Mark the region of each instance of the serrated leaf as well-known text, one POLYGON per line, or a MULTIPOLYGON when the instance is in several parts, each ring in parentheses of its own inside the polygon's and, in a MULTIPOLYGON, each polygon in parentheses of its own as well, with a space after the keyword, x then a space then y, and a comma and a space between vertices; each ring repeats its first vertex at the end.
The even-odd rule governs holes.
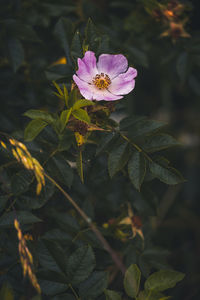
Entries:
POLYGON ((71 114, 72 110, 71 107, 70 109, 62 111, 61 115, 60 115, 61 129, 60 127, 61 131, 61 132, 65 129, 66 125, 67 124, 71 114))
POLYGON ((65 264, 65 254, 63 250, 60 246, 59 244, 54 241, 51 241, 47 239, 43 239, 43 241, 51 256, 52 256, 60 270, 64 272, 65 272, 66 267, 65 264))
POLYGON ((124 281, 124 287, 126 292, 129 297, 136 298, 137 295, 139 291, 141 277, 141 273, 139 269, 136 264, 132 264, 127 270, 125 274, 124 281))
POLYGON ((25 141, 31 141, 37 137, 37 135, 49 124, 45 121, 40 119, 36 119, 31 121, 30 121, 25 129, 24 136, 25 141))
POLYGON ((84 99, 79 99, 81 100, 77 100, 73 106, 73 110, 76 110, 82 107, 94 105, 94 102, 90 100, 84 99))
POLYGON ((128 145, 126 142, 115 148, 110 152, 108 159, 108 168, 109 174, 111 178, 119 171, 124 167, 127 162, 129 157, 128 152, 128 145))
POLYGON ((144 156, 141 152, 137 151, 134 151, 128 164, 128 169, 129 177, 132 183, 135 187, 136 189, 140 191, 140 188, 145 176, 146 172, 146 161, 144 156))
POLYGON ((112 143, 113 142, 115 141, 116 135, 116 134, 112 132, 113 133, 108 133, 104 134, 100 142, 97 147, 96 154, 97 155, 98 155, 107 149, 112 143))
POLYGON ((22 45, 20 41, 16 38, 10 38, 8 41, 8 50, 14 72, 16 72, 18 69, 22 64, 24 60, 24 50, 22 45))
POLYGON ((62 183, 68 186, 70 188, 73 180, 73 171, 71 167, 70 167, 68 163, 62 155, 56 155, 49 160, 47 164, 47 167, 49 171, 57 181, 62 183))
POLYGON ((22 211, 17 211, 17 213, 13 211, 8 213, 4 213, 0 218, 0 228, 4 228, 13 227, 14 225, 14 220, 17 216, 17 218, 20 224, 30 224, 40 222, 42 222, 42 220, 37 217, 30 212, 28 211, 24 211, 20 210, 22 211))
POLYGON ((81 296, 85 300, 90 299, 90 298, 94 299, 103 293, 103 292, 106 288, 108 283, 108 277, 106 273, 104 272, 99 272, 95 271, 97 272, 93 272, 87 280, 83 282, 79 285, 79 292, 81 296))
POLYGON ((166 149, 170 147, 176 146, 180 146, 180 144, 176 139, 171 136, 167 134, 156 134, 158 135, 148 137, 146 138, 144 143, 141 145, 142 149, 149 153, 158 151, 166 149))
POLYGON ((73 32, 73 26, 69 19, 61 17, 57 23, 56 23, 54 31, 55 36, 59 39, 60 43, 63 48, 64 49, 68 64, 71 65, 72 63, 71 61, 70 46, 71 41, 73 32))
POLYGON ((31 109, 31 110, 26 111, 24 114, 24 116, 26 116, 32 119, 40 119, 46 121, 48 123, 52 123, 54 120, 53 116, 50 113, 43 111, 31 109))
MULTIPOLYGON (((48 269, 48 264, 46 269, 40 269, 37 273, 37 278, 39 279, 48 280, 48 281, 61 283, 68 284, 67 278, 64 273, 59 270, 59 272, 57 271, 52 270, 48 269)), ((45 265, 41 262, 41 258, 39 259, 41 264, 41 265, 45 265)))
POLYGON ((131 131, 129 131, 129 134, 131 138, 135 138, 144 135, 146 135, 155 131, 156 131, 166 125, 164 122, 153 120, 143 119, 138 121, 131 127, 131 131))
POLYGON ((79 109, 72 111, 73 116, 77 119, 84 122, 89 123, 90 123, 90 117, 89 117, 87 112, 84 110, 80 108, 81 109, 79 109))
POLYGON ((89 45, 89 49, 95 51, 97 50, 99 45, 100 39, 100 37, 96 27, 92 21, 91 18, 89 18, 85 29, 85 34, 86 38, 84 42, 84 45, 89 45))
POLYGON ((166 167, 162 166, 159 164, 154 162, 150 162, 149 165, 150 170, 152 173, 154 175, 161 181, 167 184, 172 185, 180 183, 184 181, 184 180, 181 174, 175 169, 171 167, 166 167))
POLYGON ((121 120, 120 123, 120 130, 126 130, 130 127, 132 127, 135 123, 139 121, 144 120, 147 118, 143 116, 130 116, 132 117, 127 117, 121 120))
POLYGON ((67 265, 67 274, 71 284, 76 285, 87 279, 93 270, 95 266, 95 257, 92 248, 89 246, 83 246, 79 248, 69 257, 67 265))
POLYGON ((68 288, 67 284, 59 283, 46 280, 39 280, 39 284, 41 288, 43 294, 47 295, 48 296, 53 296, 60 293, 65 292, 68 288))
POLYGON ((121 300, 122 299, 120 295, 115 291, 110 290, 106 290, 104 291, 106 298, 106 300, 121 300))
POLYGON ((185 275, 183 273, 171 270, 162 270, 157 272, 156 272, 149 276, 145 283, 145 289, 147 290, 151 290, 159 292, 161 292, 170 288, 173 288, 179 281, 183 280, 183 279, 185 275))
POLYGON ((82 58, 83 54, 82 47, 81 39, 79 31, 76 31, 73 37, 71 47, 71 55, 75 58, 73 59, 77 60, 77 58, 82 58))
POLYGON ((32 175, 30 171, 26 170, 22 170, 20 171, 14 175, 12 177, 11 181, 11 185, 12 191, 14 195, 19 195, 27 191, 32 181, 33 176, 32 175))

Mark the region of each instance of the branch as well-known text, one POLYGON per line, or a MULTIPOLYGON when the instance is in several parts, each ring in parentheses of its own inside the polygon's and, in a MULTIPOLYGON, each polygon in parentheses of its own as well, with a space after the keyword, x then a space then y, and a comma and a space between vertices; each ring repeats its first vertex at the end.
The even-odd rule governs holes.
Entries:
POLYGON ((113 250, 104 237, 94 224, 93 225, 92 221, 85 213, 76 203, 66 191, 57 183, 54 179, 44 172, 45 177, 49 179, 62 193, 65 197, 73 206, 78 212, 86 222, 99 240, 102 244, 104 248, 110 255, 113 261, 118 268, 122 273, 124 276, 126 269, 123 263, 120 258, 114 250, 113 250))

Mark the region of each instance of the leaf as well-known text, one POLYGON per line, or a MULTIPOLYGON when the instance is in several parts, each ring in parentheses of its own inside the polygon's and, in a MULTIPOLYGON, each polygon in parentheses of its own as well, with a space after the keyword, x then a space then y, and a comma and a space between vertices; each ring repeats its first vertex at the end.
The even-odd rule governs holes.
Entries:
POLYGON ((51 300, 76 300, 75 296, 71 294, 65 293, 66 294, 57 295, 51 300))
POLYGON ((31 110, 26 111, 24 114, 24 116, 26 116, 32 119, 40 119, 46 121, 46 122, 51 124, 54 120, 53 116, 50 113, 43 111, 31 109, 31 110))
POLYGON ((0 218, 0 228, 4 228, 13 227, 14 225, 14 219, 17 218, 20 224, 30 224, 40 222, 42 222, 42 220, 37 217, 30 212, 28 211, 23 211, 18 210, 17 213, 13 211, 12 212, 4 213, 0 218))
POLYGON ((22 170, 12 176, 11 183, 11 188, 14 195, 19 195, 27 191, 32 181, 33 176, 32 175, 30 171, 26 170, 22 170))
POLYGON ((104 151, 115 141, 116 135, 113 131, 112 133, 105 133, 99 143, 97 147, 96 154, 97 155, 101 154, 104 151))
POLYGON ((115 291, 110 290, 106 290, 104 291, 106 298, 106 300, 121 300, 122 299, 120 295, 115 291))
POLYGON ((139 136, 146 135, 155 131, 156 131, 166 125, 164 122, 152 120, 144 119, 138 121, 131 127, 131 131, 129 131, 129 134, 131 138, 134 138, 139 136))
MULTIPOLYGON (((63 273, 59 270, 60 271, 56 271, 49 269, 47 264, 46 263, 47 268, 43 269, 40 269, 37 273, 37 278, 40 279, 51 281, 53 283, 55 282, 67 284, 68 283, 67 278, 64 273, 63 273)), ((41 261, 41 257, 39 257, 40 263, 43 267, 45 264, 41 261)))
POLYGON ((125 274, 124 281, 124 287, 126 292, 128 296, 132 298, 136 298, 139 291, 141 277, 141 273, 139 269, 136 264, 132 264, 127 270, 125 274))
POLYGON ((141 152, 137 151, 134 151, 130 160, 129 159, 128 168, 129 177, 132 183, 135 187, 136 189, 140 191, 140 188, 145 176, 146 172, 146 161, 144 156, 141 152))
POLYGON ((83 282, 79 285, 79 292, 81 297, 86 300, 92 298, 92 299, 97 297, 102 294, 105 289, 106 289, 108 282, 108 278, 107 273, 99 271, 100 272, 94 271, 87 280, 83 282))
POLYGON ((72 110, 71 107, 70 109, 62 111, 61 115, 60 115, 61 131, 61 132, 65 129, 66 125, 67 124, 71 114, 72 110))
POLYGON ((65 272, 66 267, 65 264, 65 254, 63 250, 59 245, 59 244, 54 241, 51 241, 47 239, 43 239, 43 241, 50 254, 53 258, 61 271, 64 272, 65 272))
POLYGON ((64 97, 66 107, 68 107, 68 103, 69 97, 68 91, 65 85, 63 83, 64 97))
POLYGON ((8 41, 8 51, 12 64, 12 65, 14 72, 16 72, 22 64, 24 61, 24 50, 20 41, 16 38, 10 38, 8 41))
POLYGON ((186 52, 182 52, 184 53, 181 53, 177 60, 176 65, 176 67, 177 73, 181 81, 181 82, 185 82, 187 74, 188 64, 188 54, 186 52))
POLYGON ((180 281, 183 280, 184 276, 185 276, 183 273, 171 270, 162 270, 157 272, 156 272, 149 276, 145 283, 145 289, 148 290, 153 290, 159 292, 163 291, 167 289, 172 288, 180 281))
POLYGON ((69 234, 69 233, 78 234, 76 233, 80 231, 80 226, 76 220, 75 218, 70 215, 66 213, 58 213, 53 210, 51 214, 51 216, 60 227, 61 229, 69 234))
POLYGON ((92 248, 89 246, 83 246, 79 248, 69 257, 67 265, 67 274, 71 284, 76 285, 87 279, 90 274, 93 270, 95 266, 95 257, 92 248))
POLYGON ((94 102, 90 100, 84 99, 79 99, 81 100, 77 100, 73 106, 73 110, 76 110, 82 107, 94 105, 94 102))
POLYGON ((117 147, 117 145, 110 153, 108 159, 108 168, 109 174, 111 178, 119 171, 124 167, 127 162, 129 156, 128 155, 128 145, 126 142, 124 143, 117 147))
POLYGON ((120 123, 120 130, 126 130, 130 127, 131 127, 137 122, 141 120, 146 120, 146 117, 142 116, 130 116, 132 117, 127 117, 121 120, 120 123))
POLYGON ((73 171, 66 160, 62 155, 56 155, 50 159, 47 164, 48 172, 49 170, 50 174, 53 174, 53 176, 57 181, 62 183, 68 186, 70 188, 73 180, 73 171))
POLYGON ((162 294, 157 292, 151 291, 141 291, 138 296, 137 299, 138 300, 164 300, 170 299, 171 297, 166 296, 166 297, 162 294))
POLYGON ((92 21, 91 18, 89 18, 85 29, 85 35, 86 37, 84 43, 85 46, 88 45, 90 50, 96 51, 98 49, 100 40, 100 37, 96 27, 92 21))
POLYGON ((150 162, 149 164, 150 170, 159 180, 167 184, 172 185, 180 183, 184 181, 184 180, 182 176, 175 168, 169 167, 165 167, 159 164, 154 162, 150 162))
POLYGON ((59 94, 58 96, 58 98, 60 94, 61 98, 65 97, 64 96, 64 94, 59 85, 54 81, 52 81, 52 82, 56 88, 59 94))
POLYGON ((71 49, 71 55, 75 58, 73 59, 77 60, 77 58, 82 58, 83 54, 82 47, 81 39, 79 31, 76 31, 72 40, 71 49))
POLYGON ((36 136, 49 124, 45 121, 40 119, 36 119, 31 121, 30 121, 25 129, 24 136, 25 141, 31 141, 36 138, 36 136))
POLYGON ((43 294, 47 295, 48 296, 53 296, 60 293, 65 292, 68 288, 67 284, 59 283, 46 280, 39 280, 39 284, 41 288, 43 294))
POLYGON ((156 134, 158 135, 148 137, 146 138, 144 143, 141 145, 142 149, 150 153, 166 149, 170 147, 176 146, 180 146, 181 145, 176 139, 171 136, 167 134, 156 134))
POLYGON ((56 23, 54 31, 55 36, 59 39, 60 43, 63 48, 64 49, 67 60, 67 62, 70 66, 72 64, 71 59, 70 49, 70 45, 72 37, 73 31, 73 26, 69 19, 61 17, 57 23, 56 23))
POLYGON ((90 123, 90 118, 85 110, 84 110, 80 108, 80 109, 72 111, 73 116, 77 119, 84 122, 89 123, 90 123))

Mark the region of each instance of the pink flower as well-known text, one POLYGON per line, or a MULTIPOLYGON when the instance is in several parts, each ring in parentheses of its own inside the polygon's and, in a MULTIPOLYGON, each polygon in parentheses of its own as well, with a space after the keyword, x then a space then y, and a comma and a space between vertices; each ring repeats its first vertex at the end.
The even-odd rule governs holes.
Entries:
POLYGON ((107 54, 103 54, 99 56, 98 62, 96 62, 96 58, 94 52, 90 51, 87 51, 82 59, 78 58, 78 69, 76 73, 78 75, 73 75, 73 79, 77 85, 83 97, 90 100, 96 100, 98 101, 103 100, 110 101, 117 100, 123 98, 123 95, 130 93, 134 89, 135 83, 134 79, 137 75, 137 70, 131 67, 128 68, 128 62, 125 56, 121 54, 115 55, 107 54))

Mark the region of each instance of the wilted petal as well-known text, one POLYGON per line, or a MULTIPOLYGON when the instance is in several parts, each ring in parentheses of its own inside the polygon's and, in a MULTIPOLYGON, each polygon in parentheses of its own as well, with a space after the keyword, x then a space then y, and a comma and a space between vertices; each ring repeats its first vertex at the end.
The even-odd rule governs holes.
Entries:
POLYGON ((122 95, 130 93, 134 88, 135 84, 135 80, 134 79, 137 75, 137 70, 131 67, 130 66, 128 70, 126 73, 120 74, 115 78, 113 79, 111 84, 108 89, 110 92, 116 95, 122 95))
POLYGON ((114 95, 107 90, 106 89, 102 90, 98 89, 95 85, 91 84, 88 83, 80 79, 78 76, 74 75, 73 74, 73 79, 77 85, 79 89, 79 90, 83 97, 89 100, 95 100, 99 101, 101 100, 110 101, 117 100, 122 98, 122 96, 116 95, 114 95))
POLYGON ((96 58, 94 52, 90 51, 87 51, 84 56, 83 59, 78 58, 78 68, 77 72, 76 72, 80 79, 84 80, 85 81, 90 83, 95 76, 98 72, 96 64, 96 58))
POLYGON ((99 59, 97 65, 98 73, 102 73, 107 74, 110 78, 111 80, 117 76, 121 73, 123 73, 127 70, 128 66, 128 62, 126 58, 126 57, 121 54, 115 55, 107 54, 103 54, 99 56, 99 59))

